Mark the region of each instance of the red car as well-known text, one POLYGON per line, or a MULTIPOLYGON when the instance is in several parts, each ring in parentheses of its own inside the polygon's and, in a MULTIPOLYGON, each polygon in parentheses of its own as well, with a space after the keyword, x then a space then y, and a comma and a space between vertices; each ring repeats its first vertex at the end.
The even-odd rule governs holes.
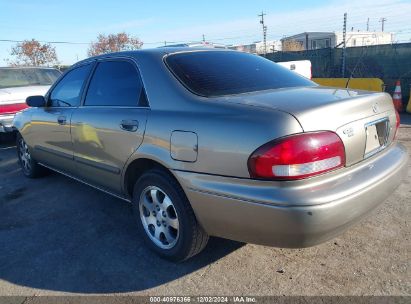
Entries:
POLYGON ((61 74, 59 70, 53 68, 35 67, 6 67, 4 68, 0 68, 0 133, 13 131, 12 121, 16 113, 26 108, 27 106, 25 101, 28 96, 37 95, 44 95, 50 87, 61 74))

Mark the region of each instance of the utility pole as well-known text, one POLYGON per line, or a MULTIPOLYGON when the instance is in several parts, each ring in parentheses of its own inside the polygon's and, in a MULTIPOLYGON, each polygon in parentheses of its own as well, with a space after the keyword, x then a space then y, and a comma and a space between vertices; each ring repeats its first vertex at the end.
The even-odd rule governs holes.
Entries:
POLYGON ((341 70, 342 78, 345 78, 345 59, 346 43, 346 33, 347 17, 347 13, 344 13, 343 33, 343 44, 342 53, 341 66, 341 70))
POLYGON ((367 18, 367 25, 366 30, 369 31, 369 18, 367 18))
POLYGON ((267 26, 266 26, 264 21, 264 17, 266 14, 262 11, 260 15, 257 16, 261 17, 260 24, 262 24, 263 34, 264 51, 264 57, 267 53, 267 45, 266 40, 267 30, 267 26))
POLYGON ((381 18, 379 22, 381 22, 382 28, 382 32, 384 32, 384 25, 385 21, 386 21, 388 20, 384 17, 382 18, 381 18))

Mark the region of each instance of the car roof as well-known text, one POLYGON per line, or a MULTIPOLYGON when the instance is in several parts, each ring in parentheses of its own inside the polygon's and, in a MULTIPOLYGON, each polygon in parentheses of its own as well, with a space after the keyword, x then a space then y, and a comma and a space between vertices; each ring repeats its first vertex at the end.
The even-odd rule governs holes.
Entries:
POLYGON ((84 63, 90 61, 102 58, 118 57, 122 56, 133 57, 137 57, 151 55, 157 55, 160 57, 171 54, 178 53, 202 51, 206 52, 207 51, 232 52, 237 52, 234 50, 217 48, 197 47, 171 47, 163 46, 165 47, 156 48, 144 49, 129 51, 125 51, 109 53, 91 57, 80 61, 74 64, 73 67, 84 63))

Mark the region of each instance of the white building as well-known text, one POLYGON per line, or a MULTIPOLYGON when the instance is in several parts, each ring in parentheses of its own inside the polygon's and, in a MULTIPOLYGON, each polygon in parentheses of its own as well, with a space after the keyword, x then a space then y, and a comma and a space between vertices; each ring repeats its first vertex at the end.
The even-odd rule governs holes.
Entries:
MULTIPOLYGON (((237 45, 229 46, 230 49, 256 54, 264 54, 265 49, 263 40, 249 44, 241 44, 237 45)), ((267 47, 267 53, 273 53, 271 52, 281 51, 281 47, 282 47, 281 41, 275 40, 271 41, 267 41, 266 43, 267 47)))
MULTIPOLYGON (((289 41, 293 41, 300 45, 301 50, 311 50, 332 47, 330 48, 338 47, 342 47, 343 41, 343 32, 305 32, 297 35, 282 38, 281 42, 284 49, 284 45, 289 41)), ((394 39, 393 33, 385 32, 354 31, 346 33, 346 47, 367 46, 385 44, 391 44, 394 39)))

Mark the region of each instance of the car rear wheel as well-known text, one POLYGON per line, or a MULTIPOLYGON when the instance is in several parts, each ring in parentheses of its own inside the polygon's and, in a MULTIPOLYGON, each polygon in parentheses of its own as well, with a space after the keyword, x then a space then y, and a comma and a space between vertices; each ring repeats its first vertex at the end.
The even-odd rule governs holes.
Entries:
POLYGON ((137 223, 138 229, 148 246, 162 257, 175 262, 183 261, 195 255, 205 248, 209 237, 196 220, 194 213, 184 192, 176 180, 166 172, 158 169, 154 169, 145 173, 139 178, 134 187, 133 196, 133 208, 137 223))
POLYGON ((16 144, 17 148, 17 152, 20 165, 25 176, 30 178, 34 178, 42 176, 46 173, 47 169, 38 164, 36 160, 32 157, 30 149, 21 135, 17 134, 16 144))

